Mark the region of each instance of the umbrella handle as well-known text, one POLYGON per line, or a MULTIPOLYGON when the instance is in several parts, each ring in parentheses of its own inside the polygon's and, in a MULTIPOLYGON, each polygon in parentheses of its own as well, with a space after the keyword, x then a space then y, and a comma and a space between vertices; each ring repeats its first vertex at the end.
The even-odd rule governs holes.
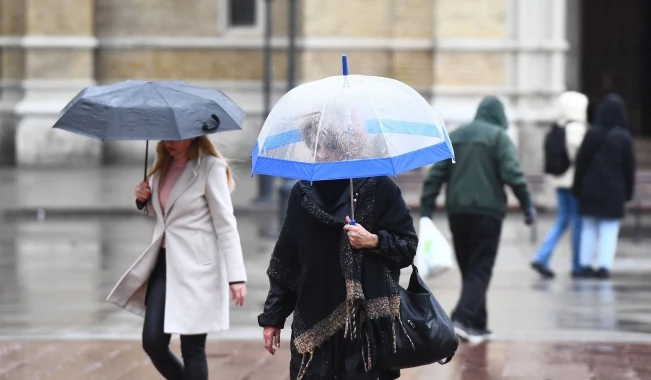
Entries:
POLYGON ((144 181, 148 180, 147 179, 147 174, 148 158, 149 140, 146 140, 146 147, 145 156, 144 175, 144 181))
POLYGON ((354 183, 352 178, 351 177, 349 186, 350 190, 351 211, 351 220, 349 224, 353 226, 357 225, 356 224, 355 218, 356 200, 354 193, 354 183))

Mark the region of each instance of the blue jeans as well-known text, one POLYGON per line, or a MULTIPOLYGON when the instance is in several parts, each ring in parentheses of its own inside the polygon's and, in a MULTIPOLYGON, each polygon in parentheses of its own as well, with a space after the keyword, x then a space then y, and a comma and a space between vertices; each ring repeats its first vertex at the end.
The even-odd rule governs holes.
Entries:
POLYGON ((582 219, 582 228, 581 247, 580 262, 582 267, 590 267, 593 265, 595 250, 597 254, 597 262, 598 268, 603 268, 609 270, 612 266, 616 252, 618 237, 620 226, 620 220, 616 219, 603 219, 592 217, 584 217, 582 219))
POLYGON ((570 224, 572 224, 572 268, 573 272, 577 272, 581 269, 579 259, 580 255, 581 233, 582 229, 581 224, 581 217, 578 211, 578 201, 572 193, 570 189, 559 189, 557 191, 558 206, 557 211, 557 221, 548 233, 539 249, 535 262, 547 267, 551 256, 556 245, 570 224))

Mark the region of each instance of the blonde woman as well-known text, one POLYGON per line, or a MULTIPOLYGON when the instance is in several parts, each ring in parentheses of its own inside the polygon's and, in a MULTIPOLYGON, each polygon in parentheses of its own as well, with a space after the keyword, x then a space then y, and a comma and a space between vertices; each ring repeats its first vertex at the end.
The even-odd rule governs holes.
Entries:
POLYGON ((242 307, 246 294, 246 276, 240 240, 230 195, 233 188, 233 181, 230 168, 206 136, 188 140, 160 142, 157 147, 157 160, 146 181, 141 182, 136 188, 136 204, 149 215, 155 215, 157 220, 151 244, 122 277, 109 296, 108 301, 144 318, 142 341, 144 349, 161 375, 167 379, 204 380, 209 378, 205 350, 207 332, 229 329, 229 288, 235 304, 242 307), (183 363, 169 349, 171 334, 180 334, 183 363))

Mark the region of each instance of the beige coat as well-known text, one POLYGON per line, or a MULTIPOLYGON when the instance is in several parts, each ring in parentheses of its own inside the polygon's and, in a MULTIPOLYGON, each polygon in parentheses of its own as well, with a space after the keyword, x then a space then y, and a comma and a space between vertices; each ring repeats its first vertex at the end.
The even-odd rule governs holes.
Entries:
POLYGON ((166 240, 167 277, 164 332, 178 334, 199 334, 229 329, 229 282, 247 281, 241 246, 226 176, 226 161, 212 156, 204 156, 190 162, 171 191, 165 213, 162 212, 158 194, 158 177, 154 175, 150 185, 154 192, 147 208, 150 215, 156 215, 156 223, 151 244, 122 277, 108 297, 107 301, 143 317, 146 309, 144 304, 148 278, 155 265, 163 236, 166 240))

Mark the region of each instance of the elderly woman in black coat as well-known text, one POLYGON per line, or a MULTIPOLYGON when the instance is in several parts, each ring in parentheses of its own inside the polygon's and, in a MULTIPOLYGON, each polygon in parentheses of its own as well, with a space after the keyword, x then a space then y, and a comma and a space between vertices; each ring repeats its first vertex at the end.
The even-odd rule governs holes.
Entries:
MULTIPOLYGON (((349 180, 298 182, 291 192, 286 216, 267 271, 270 287, 263 313, 258 317, 259 325, 264 328, 264 346, 273 355, 280 342, 280 333, 289 315, 293 313, 290 372, 291 379, 389 380, 399 378, 399 372, 382 370, 380 364, 383 353, 393 349, 396 321, 400 308, 398 285, 400 270, 413 262, 417 245, 417 237, 410 212, 396 184, 388 176, 354 180, 355 225, 351 225, 349 216, 351 208, 349 180)), ((303 139, 312 152, 316 152, 316 162, 340 161, 349 154, 349 138, 335 125, 326 125, 316 113, 306 117, 300 127, 303 139)), ((361 143, 354 151, 362 155, 361 143)), ((365 136, 357 135, 358 142, 365 136)))
POLYGON ((587 133, 577 156, 573 193, 579 198, 579 211, 582 217, 581 245, 580 252, 581 277, 608 278, 616 252, 620 222, 625 215, 625 203, 634 197, 636 163, 632 141, 628 129, 626 107, 620 96, 609 93, 598 106, 594 121, 594 125, 587 133), (595 253, 597 253, 597 271, 592 268, 595 253))

